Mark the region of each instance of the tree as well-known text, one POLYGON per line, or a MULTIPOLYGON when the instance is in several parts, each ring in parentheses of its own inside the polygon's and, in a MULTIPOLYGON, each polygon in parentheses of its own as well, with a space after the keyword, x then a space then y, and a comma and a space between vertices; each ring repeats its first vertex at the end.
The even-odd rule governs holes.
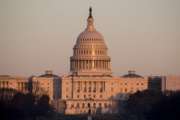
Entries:
POLYGON ((168 93, 168 96, 165 97, 165 98, 158 102, 154 105, 153 104, 153 108, 149 111, 148 115, 147 119, 148 117, 148 120, 179 120, 180 118, 180 92, 174 92, 169 95, 168 93))
POLYGON ((145 120, 146 118, 146 113, 152 109, 152 105, 158 102, 162 99, 163 99, 164 95, 162 92, 156 91, 145 90, 145 91, 138 92, 134 94, 130 95, 129 99, 126 101, 125 101, 123 106, 119 105, 119 107, 124 107, 120 109, 124 109, 124 112, 123 113, 119 113, 127 120, 131 119, 136 120, 145 120))
POLYGON ((46 117, 46 115, 53 112, 53 110, 49 103, 49 97, 45 95, 41 96, 42 97, 36 96, 30 93, 24 94, 25 93, 16 92, 13 90, 5 89, 1 90, 0 88, 0 116, 1 120, 20 120, 31 119, 35 119, 40 116, 42 117, 46 117))
POLYGON ((43 95, 39 98, 41 99, 38 99, 37 104, 38 114, 44 116, 52 112, 53 110, 49 103, 49 97, 47 95, 43 95))

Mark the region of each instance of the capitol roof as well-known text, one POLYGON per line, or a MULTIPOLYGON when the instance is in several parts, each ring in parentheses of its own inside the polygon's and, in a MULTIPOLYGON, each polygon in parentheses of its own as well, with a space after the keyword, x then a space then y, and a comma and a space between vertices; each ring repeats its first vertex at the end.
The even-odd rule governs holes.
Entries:
POLYGON ((123 75, 122 77, 127 78, 144 78, 142 76, 135 73, 135 71, 128 71, 128 74, 123 75))
POLYGON ((89 11, 89 16, 87 20, 87 26, 85 30, 79 34, 78 38, 77 36, 76 46, 79 46, 81 44, 91 43, 92 44, 97 44, 97 42, 103 44, 104 47, 106 47, 104 40, 104 39, 101 33, 96 30, 94 24, 94 19, 92 15, 92 8, 90 8, 89 11))

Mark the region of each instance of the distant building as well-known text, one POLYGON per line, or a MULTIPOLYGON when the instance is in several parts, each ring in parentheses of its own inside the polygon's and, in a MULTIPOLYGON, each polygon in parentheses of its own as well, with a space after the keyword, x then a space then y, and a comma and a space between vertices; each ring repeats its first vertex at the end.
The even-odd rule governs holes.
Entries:
POLYGON ((165 83, 166 77, 164 76, 151 76, 149 77, 148 78, 148 89, 150 90, 161 91, 165 91, 165 83))
POLYGON ((45 74, 41 75, 37 77, 35 76, 31 78, 32 89, 32 93, 39 95, 48 95, 50 98, 50 100, 57 100, 61 98, 61 80, 59 76, 53 74, 52 71, 46 71, 45 74))
POLYGON ((164 86, 165 90, 175 91, 179 91, 180 89, 180 76, 174 76, 170 75, 172 76, 166 76, 166 78, 164 82, 164 86))
POLYGON ((53 100, 57 100, 61 98, 61 81, 59 76, 52 74, 52 72, 50 71, 46 71, 46 73, 42 75, 37 77, 35 76, 31 77, 30 79, 22 77, 14 76, 4 75, 0 75, 0 89, 7 88, 9 89, 13 89, 17 91, 18 92, 27 93, 32 92, 33 94, 40 95, 47 95, 49 96, 51 101, 53 100))
POLYGON ((148 89, 152 90, 161 91, 180 91, 180 76, 150 76, 148 79, 148 89))
POLYGON ((29 91, 29 86, 28 79, 23 77, 14 76, 4 75, 0 75, 0 89, 4 88, 13 89, 19 92, 28 93, 29 91))

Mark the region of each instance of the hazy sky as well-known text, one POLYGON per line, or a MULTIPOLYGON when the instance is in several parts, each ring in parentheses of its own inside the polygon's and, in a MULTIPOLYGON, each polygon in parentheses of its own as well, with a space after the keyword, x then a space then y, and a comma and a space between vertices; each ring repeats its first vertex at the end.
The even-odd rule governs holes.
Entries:
POLYGON ((47 70, 52 70, 57 74, 69 73, 69 58, 72 54, 72 49, 79 33, 83 31, 86 26, 86 20, 88 15, 88 11, 90 4, 93 8, 93 15, 95 19, 95 23, 96 29, 102 33, 108 46, 109 50, 108 52, 112 59, 112 70, 117 75, 121 75, 125 73, 129 70, 135 70, 140 74, 144 75, 159 74, 175 74, 180 75, 180 0, 0 0, 0 74, 24 75, 27 76, 34 74, 40 74, 47 70))

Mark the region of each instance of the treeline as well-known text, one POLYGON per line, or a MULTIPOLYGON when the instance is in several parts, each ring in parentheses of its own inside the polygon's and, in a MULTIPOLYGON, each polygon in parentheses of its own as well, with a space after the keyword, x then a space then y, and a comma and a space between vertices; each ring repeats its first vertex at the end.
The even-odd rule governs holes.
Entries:
POLYGON ((40 96, 36 96, 30 93, 25 94, 23 93, 18 92, 12 89, 0 89, 0 119, 3 120, 36 120, 39 118, 48 118, 53 112, 53 108, 50 106, 49 101, 49 97, 45 95, 40 96))
MULTIPOLYGON (((106 114, 93 116, 93 120, 180 120, 180 92, 168 92, 154 91, 146 90, 144 91, 138 92, 129 96, 129 99, 125 101, 119 101, 118 107, 120 111, 116 114, 106 114)), ((0 89, 0 120, 44 120, 53 119, 53 115, 57 115, 58 116, 54 117, 59 120, 78 120, 87 119, 87 116, 65 116, 61 114, 58 115, 55 113, 49 103, 49 97, 45 95, 41 96, 36 96, 30 93, 24 94, 11 89, 0 89)))
MULTIPOLYGON (((119 108, 119 112, 115 114, 100 114, 94 115, 92 116, 93 120, 180 120, 180 93, 179 91, 173 92, 169 91, 163 92, 159 91, 145 90, 146 91, 137 92, 134 94, 130 95, 128 100, 124 101, 119 101, 118 108, 119 108)), ((87 116, 81 116, 83 117, 77 116, 69 116, 69 118, 67 117, 61 117, 61 119, 60 120, 83 120, 87 119, 87 116)))
POLYGON ((118 115, 120 116, 121 120, 180 120, 180 92, 165 92, 155 91, 145 90, 147 91, 138 92, 130 96, 128 100, 123 102, 120 102, 119 105, 119 113, 118 115))
POLYGON ((109 114, 97 115, 93 117, 93 120, 180 120, 180 93, 179 91, 175 92, 168 91, 164 92, 158 91, 146 90, 144 91, 138 92, 129 96, 129 99, 125 101, 119 101, 118 107, 119 109, 118 113, 114 114, 109 114))

